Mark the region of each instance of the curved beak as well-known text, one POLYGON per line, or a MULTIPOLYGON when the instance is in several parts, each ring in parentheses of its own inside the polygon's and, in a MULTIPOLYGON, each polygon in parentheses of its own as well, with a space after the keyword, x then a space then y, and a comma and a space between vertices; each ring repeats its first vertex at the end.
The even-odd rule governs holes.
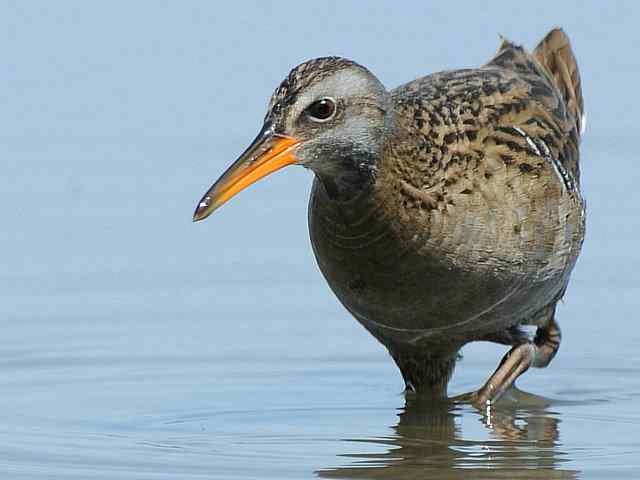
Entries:
POLYGON ((272 126, 266 122, 262 129, 252 143, 212 186, 201 199, 194 213, 193 220, 198 221, 203 220, 235 195, 261 178, 286 166, 297 162, 295 155, 295 148, 301 143, 294 138, 274 133, 272 126))

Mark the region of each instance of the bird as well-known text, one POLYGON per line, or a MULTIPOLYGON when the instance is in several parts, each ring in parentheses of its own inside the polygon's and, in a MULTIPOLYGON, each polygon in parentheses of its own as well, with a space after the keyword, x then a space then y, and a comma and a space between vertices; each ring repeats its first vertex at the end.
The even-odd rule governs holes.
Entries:
POLYGON ((495 56, 482 67, 449 70, 427 75, 390 90, 368 69, 354 61, 334 56, 311 59, 293 68, 271 96, 262 128, 253 142, 207 191, 195 209, 194 221, 203 220, 239 192, 261 178, 288 165, 301 165, 314 173, 308 211, 309 232, 316 261, 331 290, 355 319, 385 347, 401 372, 407 393, 444 398, 462 346, 479 340, 510 346, 496 370, 470 398, 479 407, 497 401, 530 367, 546 368, 558 351, 562 337, 555 308, 565 294, 585 236, 585 207, 580 189, 579 146, 585 119, 579 69, 567 34, 554 27, 531 52, 503 37, 495 56))

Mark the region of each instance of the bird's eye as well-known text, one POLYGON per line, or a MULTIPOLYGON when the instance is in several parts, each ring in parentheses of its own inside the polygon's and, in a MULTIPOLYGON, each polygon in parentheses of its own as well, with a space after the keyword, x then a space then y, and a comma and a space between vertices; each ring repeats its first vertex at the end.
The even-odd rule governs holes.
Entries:
POLYGON ((335 102, 329 98, 324 98, 317 101, 308 106, 306 110, 307 115, 314 121, 323 122, 329 120, 335 114, 336 108, 335 102))

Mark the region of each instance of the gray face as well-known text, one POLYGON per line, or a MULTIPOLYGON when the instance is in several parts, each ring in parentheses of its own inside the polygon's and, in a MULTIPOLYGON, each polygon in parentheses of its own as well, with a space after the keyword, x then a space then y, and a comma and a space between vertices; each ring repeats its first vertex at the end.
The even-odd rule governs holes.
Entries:
POLYGON ((331 57, 313 60, 296 67, 275 92, 271 100, 266 120, 272 122, 275 132, 296 138, 302 143, 295 152, 299 163, 319 173, 337 176, 364 163, 373 164, 380 155, 392 123, 389 94, 377 78, 362 66, 344 59, 331 57))
POLYGON ((263 127, 253 142, 211 187, 201 199, 194 214, 194 220, 202 220, 239 192, 261 178, 287 165, 298 164, 311 168, 324 186, 327 193, 333 199, 347 201, 374 183, 379 159, 391 129, 392 120, 390 96, 379 81, 366 69, 351 61, 335 57, 324 57, 306 62, 293 69, 273 94, 263 127))

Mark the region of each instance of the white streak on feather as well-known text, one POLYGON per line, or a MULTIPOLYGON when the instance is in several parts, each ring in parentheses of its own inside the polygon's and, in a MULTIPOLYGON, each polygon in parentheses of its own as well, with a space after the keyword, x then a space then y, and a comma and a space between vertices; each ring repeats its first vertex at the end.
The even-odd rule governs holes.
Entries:
POLYGON ((517 127, 513 127, 513 131, 514 130, 524 138, 531 149, 538 155, 542 154, 541 153, 537 146, 530 136, 525 133, 521 128, 517 127))

